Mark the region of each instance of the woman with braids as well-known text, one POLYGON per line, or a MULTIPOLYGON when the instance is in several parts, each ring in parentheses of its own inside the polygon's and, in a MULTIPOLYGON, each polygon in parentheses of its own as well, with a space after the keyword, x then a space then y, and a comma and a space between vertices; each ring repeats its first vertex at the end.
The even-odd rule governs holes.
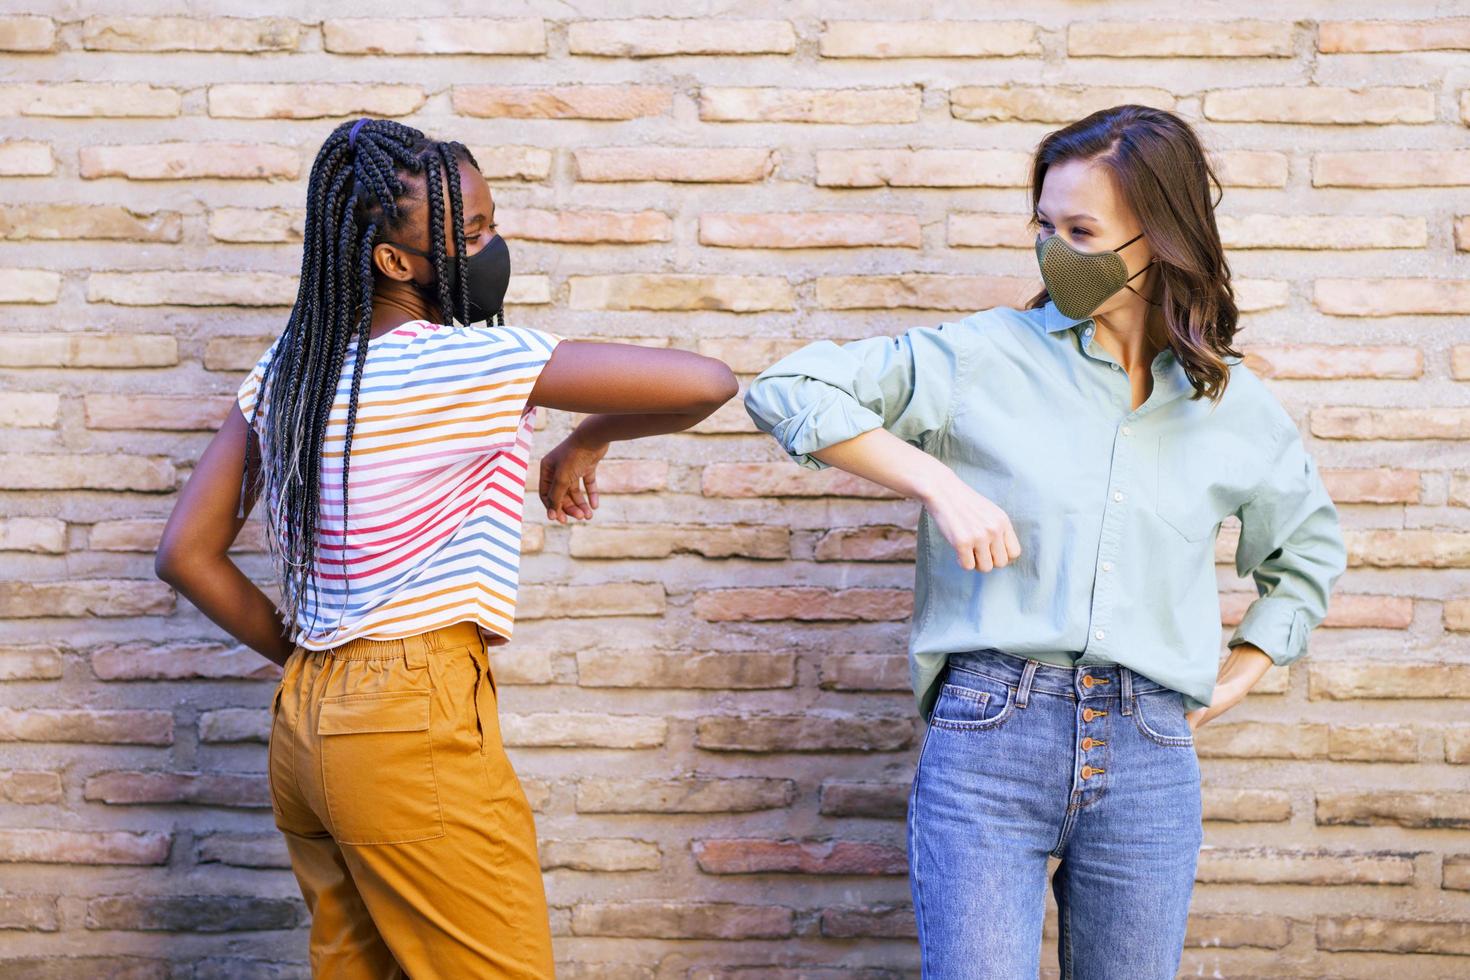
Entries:
POLYGON ((705 418, 738 390, 725 364, 693 353, 581 341, 504 323, 502 305, 510 273, 509 252, 496 232, 495 203, 470 151, 395 122, 365 119, 339 127, 324 143, 310 173, 300 288, 286 327, 239 389, 238 403, 200 459, 165 529, 156 562, 158 574, 229 633, 285 669, 273 699, 269 751, 270 801, 311 916, 312 974, 336 978, 552 977, 549 926, 530 807, 502 748, 488 650, 511 637, 517 589, 523 499, 535 406, 587 414, 540 464, 539 494, 552 520, 589 519, 599 503, 594 470, 611 441, 681 431, 705 418), (226 557, 255 500, 261 499, 280 591, 280 609, 226 557))
POLYGON ((1196 133, 1173 113, 1132 105, 1095 113, 1042 139, 1033 159, 1030 200, 1043 290, 1026 309, 993 308, 958 321, 838 345, 822 341, 797 351, 757 376, 744 400, 754 420, 803 466, 843 468, 922 502, 909 663, 914 695, 928 724, 908 802, 909 870, 925 979, 1033 978, 1038 975, 1049 857, 1060 859, 1050 880, 1059 913, 1059 974, 1067 980, 1168 980, 1177 974, 1202 836, 1200 777, 1193 732, 1241 701, 1269 667, 1302 656, 1346 561, 1336 510, 1291 418, 1231 346, 1239 319, 1214 215, 1214 178, 1196 133), (1223 666, 1215 542, 1222 522, 1232 514, 1241 522, 1234 564, 1260 591, 1231 634, 1223 666))

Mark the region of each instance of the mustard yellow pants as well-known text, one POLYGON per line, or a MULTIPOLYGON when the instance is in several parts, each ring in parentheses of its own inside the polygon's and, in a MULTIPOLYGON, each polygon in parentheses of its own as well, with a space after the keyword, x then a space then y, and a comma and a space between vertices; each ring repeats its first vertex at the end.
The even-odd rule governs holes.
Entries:
POLYGON ((552 978, 554 973, 548 916, 530 807, 502 746, 495 685, 482 637, 474 623, 464 622, 401 640, 356 640, 328 651, 293 650, 273 701, 269 751, 269 782, 275 823, 285 836, 296 878, 311 914, 310 959, 313 976, 345 980, 361 978, 552 978))

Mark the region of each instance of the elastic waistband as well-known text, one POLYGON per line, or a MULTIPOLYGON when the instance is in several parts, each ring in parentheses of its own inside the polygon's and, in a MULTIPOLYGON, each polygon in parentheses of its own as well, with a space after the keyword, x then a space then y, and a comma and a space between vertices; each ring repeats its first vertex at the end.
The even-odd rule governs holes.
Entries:
POLYGON ((483 643, 478 625, 471 621, 462 621, 451 625, 400 638, 390 639, 378 639, 360 638, 351 640, 337 647, 317 652, 326 657, 339 660, 377 660, 424 655, 439 651, 478 645, 483 643))
POLYGON ((1058 694, 1075 698, 1098 698, 1121 697, 1168 688, 1124 666, 1116 664, 1091 664, 1068 667, 1054 665, 993 649, 983 649, 950 654, 947 661, 948 667, 978 673, 1031 692, 1058 694))

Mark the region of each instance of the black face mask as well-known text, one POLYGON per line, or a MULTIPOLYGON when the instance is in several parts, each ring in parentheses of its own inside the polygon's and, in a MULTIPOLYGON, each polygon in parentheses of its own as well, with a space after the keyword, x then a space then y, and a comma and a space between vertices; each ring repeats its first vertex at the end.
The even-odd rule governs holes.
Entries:
MULTIPOLYGON (((510 276, 510 258, 508 248, 503 238, 497 234, 478 252, 466 258, 469 300, 468 323, 475 323, 494 317, 503 322, 502 310, 510 276)), ((457 302, 458 292, 457 262, 446 256, 447 275, 445 284, 452 302, 457 302)), ((395 242, 386 242, 409 253, 432 259, 429 253, 395 242)), ((437 302, 437 293, 434 282, 425 285, 415 282, 416 286, 425 291, 437 302)))

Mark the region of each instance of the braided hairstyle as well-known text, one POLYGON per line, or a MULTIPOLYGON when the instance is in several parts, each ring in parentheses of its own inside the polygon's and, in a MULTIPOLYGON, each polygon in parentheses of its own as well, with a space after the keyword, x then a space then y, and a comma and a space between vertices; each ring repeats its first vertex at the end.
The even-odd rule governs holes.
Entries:
POLYGON ((346 547, 350 456, 371 323, 375 275, 372 254, 376 245, 402 231, 426 198, 436 294, 431 305, 439 323, 466 322, 469 303, 463 211, 459 175, 461 161, 479 170, 473 155, 459 142, 430 140, 419 130, 390 120, 364 119, 340 125, 323 143, 310 171, 299 291, 288 321, 264 372, 249 426, 254 431, 263 406, 270 402, 260 440, 261 465, 252 470, 247 447, 246 481, 255 473, 254 489, 263 489, 270 550, 280 588, 281 606, 288 629, 294 629, 300 610, 309 606, 315 625, 317 586, 312 573, 317 558, 323 442, 348 351, 354 351, 342 467, 342 548, 346 547), (447 189, 455 255, 446 254, 444 185, 447 189), (449 262, 456 263, 457 296, 448 295, 449 262))

